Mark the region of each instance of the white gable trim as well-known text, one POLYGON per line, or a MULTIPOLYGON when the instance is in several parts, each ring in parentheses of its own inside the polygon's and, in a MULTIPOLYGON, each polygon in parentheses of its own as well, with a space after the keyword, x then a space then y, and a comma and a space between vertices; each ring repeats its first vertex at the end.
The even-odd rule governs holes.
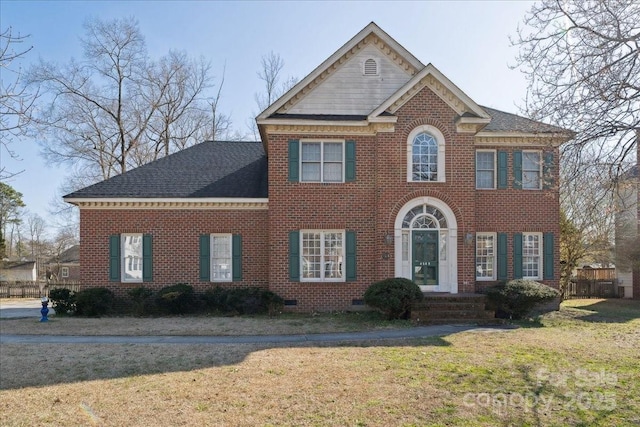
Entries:
POLYGON ((296 98, 301 98, 311 89, 307 87, 318 78, 324 79, 331 73, 331 69, 342 64, 345 60, 342 56, 355 53, 363 44, 365 38, 371 34, 373 34, 392 50, 396 52, 400 57, 416 70, 422 69, 424 65, 408 51, 381 29, 373 21, 308 75, 255 118, 259 125, 264 120, 276 112, 288 102, 296 98))
POLYGON ((460 115, 468 112, 476 115, 483 122, 489 123, 492 117, 485 111, 435 67, 431 64, 428 64, 408 82, 369 115, 370 118, 378 116, 387 111, 394 113, 403 105, 407 102, 424 87, 428 87, 432 90, 446 103, 460 115))

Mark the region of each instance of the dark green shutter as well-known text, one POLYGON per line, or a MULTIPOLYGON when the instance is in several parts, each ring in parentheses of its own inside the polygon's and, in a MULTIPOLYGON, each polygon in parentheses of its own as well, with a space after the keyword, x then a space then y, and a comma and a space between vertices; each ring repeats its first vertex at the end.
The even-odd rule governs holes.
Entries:
POLYGON ((554 184, 554 173, 553 169, 554 153, 550 152, 544 152, 543 176, 543 188, 548 189, 552 188, 554 184))
POLYGON ((355 281, 357 276, 356 261, 356 233, 353 231, 346 231, 346 245, 345 243, 346 262, 345 275, 346 281, 355 281))
POLYGON ((242 281, 242 235, 232 235, 232 267, 233 281, 242 281))
POLYGON ((550 280, 554 279, 554 233, 544 233, 543 238, 543 278, 546 280, 550 280))
POLYGON ((497 280, 507 280, 508 276, 507 258, 507 233, 497 233, 497 280))
POLYGON ((200 281, 210 281, 210 235, 200 235, 199 240, 199 271, 200 281))
POLYGON ((508 176, 508 153, 505 151, 498 151, 497 156, 498 168, 497 166, 498 176, 498 188, 501 189, 507 188, 508 176))
POLYGON ((522 151, 513 151, 513 168, 514 178, 513 187, 517 189, 522 189, 522 151))
POLYGON ((356 156, 355 145, 355 141, 351 140, 346 141, 345 154, 346 159, 345 166, 345 182, 352 182, 356 180, 356 167, 355 160, 356 156))
POLYGON ((152 235, 148 234, 144 234, 143 237, 143 282, 149 282, 153 281, 153 262, 152 239, 152 235))
POLYGON ((289 182, 299 182, 299 172, 300 168, 299 161, 299 155, 300 149, 299 140, 289 140, 288 150, 289 182))
POLYGON ((120 235, 111 235, 109 238, 109 280, 113 282, 117 282, 121 281, 120 277, 121 273, 120 266, 120 235))
POLYGON ((295 282, 300 281, 300 253, 299 249, 300 245, 300 240, 299 231, 291 231, 289 234, 289 276, 290 280, 295 282))
POLYGON ((514 277, 516 279, 521 279, 523 276, 523 237, 521 233, 516 233, 513 237, 513 245, 514 259, 513 257, 514 277))

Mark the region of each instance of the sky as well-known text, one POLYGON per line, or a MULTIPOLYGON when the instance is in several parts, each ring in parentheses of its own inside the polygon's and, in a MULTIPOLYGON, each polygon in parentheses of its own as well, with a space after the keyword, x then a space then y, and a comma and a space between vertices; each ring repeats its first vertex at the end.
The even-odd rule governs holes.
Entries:
MULTIPOLYGON (((26 69, 39 58, 63 64, 74 58, 81 59, 82 55, 79 39, 83 34, 83 24, 90 18, 112 19, 132 16, 137 19, 151 58, 158 58, 172 50, 184 50, 192 57, 211 61, 215 83, 219 83, 225 68, 221 105, 222 112, 231 116, 233 128, 248 134, 248 121, 259 112, 253 95, 264 88, 257 75, 262 56, 272 51, 280 55, 285 63, 282 74, 302 79, 368 24, 373 21, 424 64, 431 63, 478 104, 517 114, 526 94, 526 81, 521 72, 513 68, 518 49, 510 45, 509 36, 514 36, 532 2, 526 1, 377 1, 373 2, 355 1, 278 1, 29 1, 1 0, 0 5, 0 30, 11 26, 14 33, 29 37, 28 43, 34 47, 18 64, 26 69)), ((51 201, 61 197, 60 189, 66 168, 46 163, 40 152, 44 140, 23 139, 13 143, 11 147, 20 157, 19 162, 0 152, 0 166, 12 171, 24 171, 6 182, 24 195, 23 199, 30 213, 36 213, 51 222, 51 201)))

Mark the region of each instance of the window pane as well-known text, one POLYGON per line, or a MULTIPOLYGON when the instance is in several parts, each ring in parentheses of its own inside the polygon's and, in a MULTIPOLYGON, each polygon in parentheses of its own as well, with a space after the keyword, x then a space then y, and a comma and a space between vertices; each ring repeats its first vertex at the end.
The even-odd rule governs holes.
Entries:
POLYGON ((324 166, 323 182, 342 182, 342 163, 325 163, 324 166))
POLYGON ((231 236, 211 236, 211 244, 212 262, 211 266, 212 272, 212 280, 231 280, 232 276, 231 265, 231 236))
POLYGON ((321 254, 321 238, 320 233, 302 233, 302 277, 307 278, 320 278, 321 254))
POLYGON ((540 265, 540 236, 537 234, 523 234, 523 276, 535 278, 539 277, 540 265))
POLYGON ((494 235, 476 235, 476 278, 493 278, 494 276, 495 248, 494 235))
POLYGON ((302 163, 302 175, 301 180, 304 181, 316 182, 320 182, 320 163, 302 163))
POLYGON ((540 189, 540 175, 539 171, 523 171, 523 180, 522 184, 523 188, 530 189, 540 189))
POLYGON ((123 264, 123 280, 142 280, 142 235, 122 235, 123 246, 122 248, 123 264))
POLYGON ((492 171, 483 171, 477 170, 477 188, 482 189, 490 189, 494 188, 494 176, 492 171))
POLYGON ((421 133, 414 138, 412 150, 413 168, 413 181, 433 181, 437 180, 437 156, 438 148, 436 140, 430 135, 425 133, 421 133))
POLYGON ((324 273, 324 278, 342 278, 343 276, 342 270, 343 258, 343 250, 342 233, 325 233, 324 240, 324 264, 325 268, 324 273))
POLYGON ((537 152, 523 152, 523 170, 538 170, 540 166, 540 154, 537 152))
POLYGON ((343 147, 343 143, 324 143, 324 161, 329 162, 342 162, 343 147))
POLYGON ((302 143, 302 161, 315 161, 319 162, 321 159, 321 143, 302 143))

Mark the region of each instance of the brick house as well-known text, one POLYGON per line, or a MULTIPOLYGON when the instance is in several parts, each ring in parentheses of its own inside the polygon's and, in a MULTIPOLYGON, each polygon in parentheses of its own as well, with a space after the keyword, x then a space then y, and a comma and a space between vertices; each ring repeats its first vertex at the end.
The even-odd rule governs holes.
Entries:
POLYGON ((120 294, 141 284, 155 288, 179 282, 190 283, 200 291, 212 286, 261 286, 282 295, 290 309, 303 311, 352 309, 362 304, 363 292, 373 282, 398 275, 415 281, 425 292, 472 293, 499 281, 525 276, 558 287, 559 247, 558 146, 572 136, 565 130, 477 104, 431 64, 425 65, 372 22, 256 118, 262 142, 205 142, 66 196, 65 200, 80 207, 81 276, 84 286, 107 286, 120 294))
POLYGON ((46 273, 46 280, 54 282, 66 282, 70 281, 75 282, 80 280, 80 259, 79 257, 80 249, 79 245, 74 245, 52 257, 45 263, 46 273))

